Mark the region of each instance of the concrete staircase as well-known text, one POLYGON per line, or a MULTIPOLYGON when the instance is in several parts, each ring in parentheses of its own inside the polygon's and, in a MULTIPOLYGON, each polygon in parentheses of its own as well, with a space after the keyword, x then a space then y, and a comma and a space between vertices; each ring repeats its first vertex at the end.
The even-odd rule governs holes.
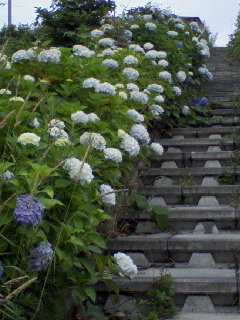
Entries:
POLYGON ((140 272, 133 280, 117 277, 113 280, 119 285, 121 294, 119 303, 114 302, 113 295, 109 296, 105 308, 110 312, 116 313, 124 319, 137 319, 137 311, 133 308, 132 298, 141 297, 151 288, 154 280, 159 278, 164 268, 173 278, 175 295, 174 299, 181 312, 173 319, 180 320, 188 319, 195 320, 240 320, 240 311, 237 305, 239 300, 240 292, 239 284, 240 274, 239 266, 240 260, 240 150, 239 146, 240 140, 240 130, 237 126, 240 122, 240 110, 236 109, 238 98, 240 94, 240 67, 234 66, 226 52, 226 48, 214 48, 207 66, 214 76, 214 80, 206 84, 207 94, 213 106, 211 114, 218 117, 213 120, 213 125, 205 128, 177 128, 172 130, 172 139, 159 139, 165 150, 163 157, 152 159, 151 168, 143 168, 140 172, 141 180, 143 185, 139 188, 139 193, 146 196, 151 207, 160 206, 169 208, 169 226, 167 230, 161 230, 151 219, 151 210, 126 212, 124 219, 134 219, 138 221, 135 233, 127 237, 119 237, 109 240, 108 247, 111 252, 124 252, 130 255, 138 266, 140 272), (220 185, 218 177, 224 174, 230 180, 229 184, 220 185), (129 317, 124 316, 124 311, 129 311, 129 317), (221 122, 218 116, 222 117, 221 122))

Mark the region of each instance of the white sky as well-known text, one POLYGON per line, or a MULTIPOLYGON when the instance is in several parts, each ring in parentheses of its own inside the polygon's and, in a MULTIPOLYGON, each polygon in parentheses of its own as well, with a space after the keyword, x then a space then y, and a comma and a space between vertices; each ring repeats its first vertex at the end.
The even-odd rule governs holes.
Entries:
MULTIPOLYGON (((216 45, 219 46, 225 46, 229 40, 228 35, 232 33, 235 28, 237 14, 240 8, 239 5, 239 0, 163 0, 155 1, 153 0, 152 3, 156 3, 164 9, 170 7, 173 13, 184 16, 197 16, 209 26, 211 32, 214 34, 218 33, 216 45)), ((14 24, 23 23, 32 23, 35 19, 36 16, 34 7, 39 7, 46 8, 50 6, 52 0, 12 0, 12 20, 14 24)), ((149 0, 116 0, 115 2, 118 8, 117 12, 121 12, 124 7, 128 5, 128 8, 133 7, 144 6, 149 0)), ((7 24, 7 5, 0 8, 0 27, 2 27, 4 23, 7 24)), ((0 2, 8 2, 8 0, 0 0, 0 2)))

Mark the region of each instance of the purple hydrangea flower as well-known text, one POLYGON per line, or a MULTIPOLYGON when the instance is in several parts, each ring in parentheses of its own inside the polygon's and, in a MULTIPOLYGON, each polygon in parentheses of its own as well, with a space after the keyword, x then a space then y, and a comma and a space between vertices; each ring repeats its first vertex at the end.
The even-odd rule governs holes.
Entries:
POLYGON ((31 254, 31 258, 29 260, 29 266, 32 271, 38 272, 46 270, 50 265, 53 259, 54 253, 54 252, 50 243, 48 243, 46 244, 43 240, 38 247, 33 250, 31 254))
POLYGON ((33 198, 29 195, 20 195, 17 199, 16 207, 13 214, 16 221, 20 223, 25 226, 31 226, 29 225, 37 226, 39 223, 43 218, 45 208, 43 204, 38 201, 37 198, 33 197, 33 198))
POLYGON ((0 279, 2 277, 4 269, 0 261, 0 279))

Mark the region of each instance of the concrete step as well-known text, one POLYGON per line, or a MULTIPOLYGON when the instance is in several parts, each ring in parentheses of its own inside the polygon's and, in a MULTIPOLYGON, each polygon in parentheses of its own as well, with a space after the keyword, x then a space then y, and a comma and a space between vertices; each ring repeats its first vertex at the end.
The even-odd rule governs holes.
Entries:
MULTIPOLYGON (((193 231, 197 225, 203 221, 214 221, 215 224, 218 230, 236 230, 240 229, 240 209, 229 206, 202 207, 194 206, 187 206, 182 205, 178 206, 168 206, 167 220, 168 220, 166 229, 175 232, 191 230, 193 231)), ((135 234, 152 233, 158 233, 162 231, 152 219, 152 210, 128 210, 130 211, 125 211, 120 214, 119 218, 122 222, 124 221, 128 224, 134 221, 136 226, 135 229, 135 234)))
MULTIPOLYGON (((185 139, 194 138, 207 138, 212 134, 220 134, 223 136, 221 137, 230 136, 233 134, 239 133, 240 135, 240 128, 236 127, 228 126, 219 126, 215 125, 215 126, 206 127, 190 128, 173 128, 171 132, 172 132, 173 136, 176 135, 183 135, 185 139)), ((225 110, 227 109, 222 109, 225 110)))
POLYGON ((227 109, 217 109, 211 110, 209 111, 209 115, 222 116, 229 116, 240 115, 240 109, 234 108, 231 108, 227 109))
POLYGON ((189 313, 181 312, 174 317, 169 319, 170 320, 240 320, 240 313, 198 313, 189 313))
POLYGON ((158 198, 163 197, 167 205, 173 205, 185 204, 190 205, 209 206, 218 204, 223 205, 229 205, 231 204, 237 206, 239 203, 240 185, 229 185, 207 186, 191 185, 193 186, 168 186, 158 187, 150 186, 138 187, 138 193, 147 197, 150 204, 158 205, 158 198))
POLYGON ((153 266, 157 263, 165 263, 165 267, 170 261, 172 266, 178 263, 182 263, 189 271, 190 267, 186 266, 190 261, 192 254, 196 253, 200 254, 201 253, 211 254, 214 261, 214 268, 219 268, 218 264, 222 264, 226 265, 230 268, 233 268, 235 259, 240 259, 239 255, 240 251, 239 240, 240 242, 240 231, 230 231, 215 233, 198 233, 196 231, 193 233, 184 233, 175 235, 170 233, 160 233, 140 235, 133 235, 126 237, 119 237, 108 240, 108 250, 113 253, 121 251, 128 254, 139 253, 143 254, 149 263, 153 266))

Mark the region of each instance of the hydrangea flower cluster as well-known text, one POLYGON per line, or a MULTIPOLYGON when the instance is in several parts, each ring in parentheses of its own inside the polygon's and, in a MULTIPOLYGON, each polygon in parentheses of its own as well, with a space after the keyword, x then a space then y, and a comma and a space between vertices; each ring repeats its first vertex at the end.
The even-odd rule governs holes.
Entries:
POLYGON ((148 22, 145 24, 145 28, 146 28, 151 31, 153 31, 157 29, 157 25, 154 23, 148 22))
POLYGON ((102 82, 104 83, 98 83, 95 88, 95 92, 98 93, 102 93, 112 96, 116 94, 116 90, 115 86, 107 82, 102 82))
POLYGON ((19 102, 24 103, 24 99, 23 98, 18 96, 19 97, 16 96, 11 98, 10 97, 9 102, 19 102))
POLYGON ((122 72, 123 75, 127 76, 129 80, 133 80, 134 81, 138 79, 139 77, 139 72, 136 70, 132 68, 125 68, 122 72))
POLYGON ((39 223, 43 218, 45 209, 44 205, 40 202, 38 200, 36 197, 32 197, 29 195, 21 195, 17 198, 16 207, 13 214, 16 221, 20 223, 24 226, 31 226, 29 225, 37 226, 39 223))
POLYGON ((102 151, 106 148, 106 141, 103 136, 102 136, 98 133, 90 132, 86 132, 82 134, 80 138, 80 143, 83 145, 91 145, 92 148, 102 151))
POLYGON ((149 98, 148 98, 147 94, 143 93, 144 92, 131 91, 130 94, 131 101, 132 100, 136 102, 139 102, 143 104, 146 104, 147 103, 149 98))
POLYGON ((72 179, 76 181, 79 181, 82 185, 86 184, 90 184, 94 177, 92 173, 92 170, 89 164, 88 163, 84 163, 81 161, 75 158, 71 158, 67 160, 64 165, 64 169, 69 171, 69 174, 72 179))
POLYGON ((95 29, 91 31, 91 34, 92 38, 97 38, 103 36, 104 32, 98 29, 95 29))
POLYGON ((38 272, 45 271, 50 265, 52 261, 54 256, 54 252, 50 243, 48 243, 46 244, 43 240, 38 247, 34 249, 31 253, 31 257, 28 262, 29 266, 29 268, 33 271, 38 272))
POLYGON ((134 138, 127 134, 124 134, 122 138, 123 140, 121 142, 120 147, 124 150, 129 153, 129 156, 136 156, 140 151, 140 147, 138 143, 134 138))
POLYGON ((29 75, 24 75, 23 78, 25 81, 30 82, 35 82, 35 78, 33 76, 29 75))
POLYGON ((83 45, 74 45, 73 48, 73 52, 75 56, 86 57, 84 58, 89 58, 95 55, 95 51, 91 50, 85 46, 83 45))
POLYGON ((0 176, 0 180, 9 180, 14 178, 14 174, 10 171, 8 170, 6 171, 2 174, 0 176))
POLYGON ((135 91, 139 92, 139 88, 136 84, 132 83, 128 83, 127 85, 127 89, 131 91, 135 91))
POLYGON ((163 103, 165 100, 163 96, 161 95, 159 95, 155 97, 154 100, 156 103, 163 103))
POLYGON ((135 30, 139 29, 140 28, 139 25, 135 24, 134 24, 130 26, 130 29, 135 30))
POLYGON ((148 42, 143 45, 143 46, 145 50, 150 50, 154 48, 154 45, 152 43, 148 42))
POLYGON ((161 156, 163 154, 163 150, 164 151, 162 146, 158 143, 151 143, 150 146, 151 149, 157 154, 161 156))
POLYGON ((150 108, 151 112, 153 116, 159 116, 163 114, 164 112, 164 110, 161 106, 157 105, 151 105, 150 108))
POLYGON ((105 158, 113 161, 117 163, 123 162, 122 161, 122 154, 118 149, 114 148, 105 148, 103 152, 104 152, 104 154, 105 158))
POLYGON ((115 40, 110 38, 104 38, 100 40, 99 39, 98 44, 103 46, 104 47, 114 47, 115 45, 115 40))
POLYGON ((22 133, 18 138, 17 142, 21 143, 22 145, 33 144, 33 145, 38 146, 41 139, 40 137, 33 133, 27 132, 26 133, 22 133))
POLYGON ((168 81, 169 82, 173 81, 172 80, 172 77, 170 73, 167 71, 163 71, 159 73, 159 77, 164 79, 168 81))
POLYGON ((149 85, 148 84, 147 89, 148 91, 158 93, 163 93, 164 90, 162 86, 154 83, 149 85))
POLYGON ((118 50, 112 50, 111 48, 107 48, 109 49, 106 49, 102 51, 102 55, 103 57, 108 56, 114 56, 117 51, 118 50))
POLYGON ((150 139, 149 134, 147 130, 143 125, 139 124, 136 124, 131 128, 130 135, 133 137, 137 140, 141 142, 144 145, 148 144, 150 141, 150 139))
POLYGON ((183 106, 182 111, 182 112, 184 115, 188 115, 190 111, 188 106, 183 106))
POLYGON ((167 60, 163 59, 162 59, 158 61, 158 65, 163 68, 165 68, 169 66, 169 62, 167 60))
POLYGON ((167 35, 172 38, 176 38, 178 36, 178 32, 174 31, 170 31, 172 30, 168 31, 167 30, 167 35))
POLYGON ((6 89, 0 89, 0 95, 11 95, 12 93, 10 90, 6 89))
POLYGON ((114 258, 120 270, 123 274, 124 275, 130 278, 134 278, 137 274, 138 272, 137 267, 133 262, 131 258, 127 255, 123 253, 119 252, 114 254, 114 258))
POLYGON ((87 114, 88 120, 91 122, 95 123, 96 121, 100 121, 100 118, 94 113, 89 113, 91 114, 87 114))
POLYGON ((118 66, 119 66, 117 61, 112 59, 105 59, 102 63, 101 65, 104 66, 106 66, 113 69, 118 68, 118 66))
POLYGON ((129 50, 133 50, 135 52, 144 53, 144 50, 140 45, 136 44, 132 44, 128 46, 129 50))
POLYGON ((138 59, 135 57, 131 55, 129 55, 125 57, 123 63, 124 61, 124 64, 130 65, 134 64, 138 64, 138 59))
POLYGON ((96 88, 99 83, 100 85, 100 81, 97 79, 93 78, 89 78, 85 80, 84 79, 83 86, 85 88, 96 88))
POLYGON ((180 71, 176 73, 178 74, 176 75, 178 79, 180 82, 184 82, 186 80, 186 76, 187 77, 185 72, 184 71, 180 71))
POLYGON ((211 72, 205 67, 202 67, 198 68, 198 70, 199 74, 205 77, 209 80, 212 80, 213 78, 213 76, 211 72))
POLYGON ((142 15, 142 17, 145 21, 149 21, 148 22, 153 20, 153 19, 152 15, 148 14, 144 15, 142 15))
POLYGON ((108 206, 115 205, 116 203, 116 194, 115 194, 113 189, 109 185, 105 184, 102 184, 100 187, 101 196, 104 204, 106 204, 108 206))
POLYGON ((182 92, 181 88, 180 88, 176 86, 175 85, 172 89, 173 92, 176 96, 180 96, 182 92))
POLYGON ((119 93, 119 97, 125 100, 129 99, 128 98, 128 96, 124 91, 120 91, 119 93))
POLYGON ((127 114, 132 118, 134 122, 139 123, 144 122, 144 116, 134 109, 129 109, 131 110, 128 110, 127 114))
POLYGON ((57 49, 50 49, 48 50, 44 50, 39 54, 37 58, 39 62, 53 62, 58 63, 60 61, 61 55, 61 51, 57 49))
POLYGON ((12 55, 11 60, 14 63, 16 63, 22 60, 30 60, 35 57, 36 57, 36 53, 33 50, 29 49, 30 50, 25 51, 27 50, 19 50, 12 55))
POLYGON ((82 111, 78 111, 75 113, 71 114, 71 121, 72 119, 73 123, 78 124, 83 124, 83 125, 87 124, 89 120, 89 116, 85 113, 82 111))

